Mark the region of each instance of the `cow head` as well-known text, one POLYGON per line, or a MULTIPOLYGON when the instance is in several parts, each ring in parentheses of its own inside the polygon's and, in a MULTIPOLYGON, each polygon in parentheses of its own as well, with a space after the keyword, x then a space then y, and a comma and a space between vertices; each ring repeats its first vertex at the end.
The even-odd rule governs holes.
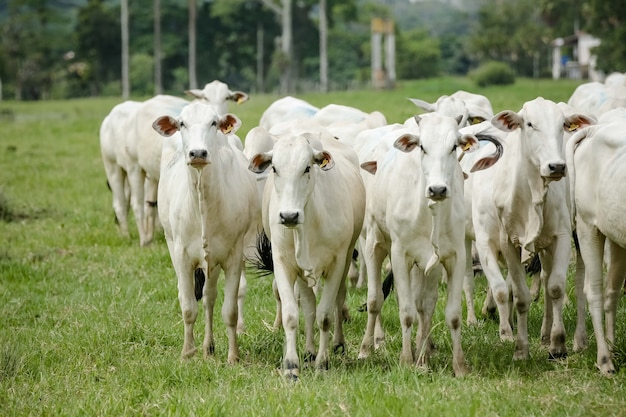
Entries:
POLYGON ((431 113, 426 117, 415 116, 418 127, 418 134, 404 133, 394 143, 394 147, 404 152, 410 152, 419 147, 422 173, 425 187, 425 197, 433 201, 440 201, 450 197, 453 183, 455 176, 460 174, 460 168, 457 158, 457 146, 467 151, 472 151, 479 148, 478 140, 471 134, 460 135, 459 131, 458 120, 435 113, 431 113))
POLYGON ((201 169, 211 162, 211 151, 220 140, 219 135, 233 133, 240 127, 241 121, 233 114, 218 115, 213 108, 200 102, 194 102, 184 108, 178 118, 167 116, 160 117, 151 125, 158 133, 166 137, 171 136, 179 131, 182 138, 182 147, 187 164, 195 168, 201 169))
POLYGON ((210 83, 208 82, 202 90, 196 89, 187 90, 186 93, 213 106, 216 110, 218 114, 224 114, 228 112, 228 100, 234 101, 238 104, 242 103, 248 100, 249 96, 241 91, 236 91, 234 92, 229 89, 228 85, 218 80, 215 80, 210 83))
POLYGON ((493 117, 492 125, 508 133, 520 129, 520 145, 522 153, 536 169, 541 177, 548 181, 559 180, 566 175, 566 166, 563 151, 563 128, 565 120, 562 110, 553 102, 539 97, 531 101, 526 102, 519 113, 508 110, 500 112, 493 117))
POLYGON ((305 207, 313 190, 316 178, 321 172, 330 170, 334 165, 334 160, 330 153, 324 150, 317 150, 313 148, 305 135, 291 137, 283 137, 276 142, 272 151, 255 155, 250 161, 249 168, 252 172, 261 173, 271 166, 272 171, 271 176, 275 193, 277 212, 271 214, 277 217, 272 220, 287 227, 295 227, 305 221, 305 207))

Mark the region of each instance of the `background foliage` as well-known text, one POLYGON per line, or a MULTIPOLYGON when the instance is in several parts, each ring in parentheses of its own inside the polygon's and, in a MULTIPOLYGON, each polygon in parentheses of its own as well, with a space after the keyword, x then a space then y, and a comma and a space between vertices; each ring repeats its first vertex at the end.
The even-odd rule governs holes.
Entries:
MULTIPOLYGON (((624 45, 623 0, 412 0, 328 0, 329 34, 329 71, 332 89, 344 89, 367 84, 370 79, 370 19, 375 16, 390 17, 396 21, 397 75, 399 79, 421 78, 447 74, 464 75, 486 61, 495 60, 507 63, 519 77, 546 77, 550 75, 551 39, 572 35, 578 28, 602 38, 603 43, 597 50, 599 67, 606 72, 626 70, 626 49, 624 45)), ((0 3, 0 76, 5 97, 20 99, 58 98, 120 94, 121 62, 119 0, 8 0, 0 3)), ((217 78, 240 90, 253 91, 274 91, 278 89, 281 59, 277 37, 281 34, 280 19, 260 0, 198 0, 198 48, 197 71, 200 85, 217 78), (263 32, 262 78, 258 80, 257 43, 259 30, 263 32)), ((188 22, 187 3, 175 0, 161 0, 163 67, 163 85, 166 92, 177 94, 187 86, 187 56, 188 22)), ((296 72, 299 91, 315 89, 319 81, 319 65, 318 0, 293 1, 296 72)), ((147 65, 154 55, 152 0, 130 1, 130 49, 132 66, 139 66, 131 76, 131 94, 136 95, 154 94, 152 67, 147 65)))

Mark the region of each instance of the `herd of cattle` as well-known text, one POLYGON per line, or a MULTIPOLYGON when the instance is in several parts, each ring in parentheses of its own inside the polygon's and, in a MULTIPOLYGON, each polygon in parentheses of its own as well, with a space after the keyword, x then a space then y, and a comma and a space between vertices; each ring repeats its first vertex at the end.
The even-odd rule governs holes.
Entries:
POLYGON ((154 238, 157 208, 178 282, 178 294, 184 325, 183 359, 196 353, 193 329, 198 313, 198 300, 203 299, 205 317, 204 356, 214 352, 213 317, 219 275, 225 275, 222 315, 228 334, 228 362, 239 360, 237 334, 244 330, 243 311, 246 288, 244 263, 258 252, 260 232, 270 241, 277 309, 275 325, 283 327, 286 336, 282 373, 289 379, 298 379, 300 364, 296 344, 300 307, 304 312, 306 357, 322 369, 329 367, 330 327, 334 322, 333 349, 344 348, 342 323, 345 316, 346 276, 356 285, 367 285, 367 322, 358 358, 365 358, 385 340, 380 315, 383 302, 381 275, 386 258, 393 270, 402 335, 401 363, 427 367, 432 343, 430 336, 440 281, 446 281, 445 321, 451 333, 453 371, 460 376, 468 371, 461 344, 462 296, 465 291, 468 325, 476 324, 473 300, 473 253, 477 254, 490 287, 488 301, 498 306, 500 339, 515 341, 514 360, 528 359, 528 314, 531 298, 524 267, 533 256, 539 255, 546 302, 540 338, 555 359, 567 355, 563 308, 570 255, 576 257, 577 322, 573 350, 586 348, 585 311, 587 300, 597 343, 597 366, 603 374, 615 373, 610 347, 615 341, 615 315, 626 272, 626 121, 626 75, 614 73, 603 82, 582 83, 565 104, 539 98, 524 103, 520 111, 505 110, 495 114, 487 97, 459 90, 432 103, 413 98, 412 102, 426 112, 400 123, 388 124, 383 114, 334 104, 319 108, 295 97, 284 97, 272 103, 242 141, 235 133, 242 122, 227 110, 229 100, 243 103, 249 97, 216 80, 191 93, 193 102, 162 94, 144 102, 127 101, 113 108, 100 127, 100 146, 120 231, 128 236, 128 210, 132 208, 142 246, 154 238), (517 312, 516 334, 511 325, 511 308, 517 312), (319 348, 315 347, 315 322, 319 330, 319 348), (602 279, 605 265, 609 279, 602 279))

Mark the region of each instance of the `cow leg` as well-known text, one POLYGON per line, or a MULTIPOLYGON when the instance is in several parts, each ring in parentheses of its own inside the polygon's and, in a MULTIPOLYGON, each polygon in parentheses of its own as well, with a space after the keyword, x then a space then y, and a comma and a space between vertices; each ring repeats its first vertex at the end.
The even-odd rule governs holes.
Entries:
POLYGON ((498 261, 498 244, 488 237, 477 234, 476 246, 484 274, 487 278, 492 296, 496 303, 499 316, 499 333, 501 341, 513 341, 513 333, 510 321, 509 298, 509 288, 502 275, 498 261))
POLYGON ((242 264, 241 258, 242 248, 238 247, 233 250, 234 255, 228 260, 228 264, 224 271, 225 275, 224 294, 224 301, 222 307, 222 318, 225 325, 228 337, 228 363, 237 363, 239 360, 239 353, 237 335, 237 328, 239 312, 238 304, 239 298, 239 289, 242 272, 241 268, 242 264))
POLYGON ((195 296, 195 282, 194 275, 196 267, 188 257, 183 247, 178 247, 168 242, 173 265, 176 272, 178 284, 178 297, 181 310, 184 327, 184 337, 183 346, 181 354, 181 359, 187 359, 193 356, 196 352, 193 329, 198 313, 198 303, 195 296))
POLYGON ((295 273, 291 273, 282 263, 275 259, 275 269, 274 273, 275 279, 275 284, 281 301, 282 311, 281 310, 282 324, 285 334, 285 354, 283 360, 283 376, 289 380, 297 380, 299 376, 299 360, 296 343, 297 341, 297 330, 299 318, 298 306, 294 291, 295 279, 295 273))
POLYGON ((145 173, 138 166, 133 168, 128 173, 128 179, 131 192, 131 206, 135 219, 139 235, 140 243, 141 246, 145 246, 149 243, 146 236, 144 225, 144 191, 145 173))
POLYGON ((358 258, 359 276, 356 284, 356 288, 363 288, 363 286, 367 285, 367 270, 366 263, 364 257, 363 249, 366 243, 365 238, 359 237, 357 244, 358 251, 359 253, 358 258))
POLYGON ((217 296, 217 283, 221 269, 218 267, 209 267, 207 276, 203 292, 203 303, 205 315, 205 332, 203 346, 203 353, 205 359, 213 355, 215 349, 213 328, 214 308, 217 296))
POLYGON ((593 226, 587 224, 577 215, 577 232, 579 240, 581 254, 585 265, 585 282, 584 289, 593 326, 597 347, 597 360, 596 365, 603 374, 615 374, 615 369, 612 360, 610 351, 605 336, 603 325, 603 273, 602 275, 603 263, 604 245, 605 237, 593 226))
POLYGON ((400 357, 400 363, 404 365, 409 365, 414 363, 414 358, 412 348, 412 329, 417 313, 414 293, 411 289, 410 270, 412 266, 412 262, 408 261, 404 253, 398 253, 398 249, 394 249, 392 245, 391 256, 391 262, 393 266, 394 276, 394 282, 398 300, 399 316, 401 325, 402 343, 402 349, 400 357))
POLYGON ((528 359, 529 355, 528 334, 528 313, 530 305, 530 293, 526 281, 526 275, 523 267, 521 263, 520 252, 505 236, 503 242, 503 254, 506 260, 507 266, 511 278, 515 304, 517 311, 517 331, 516 344, 513 359, 516 360, 528 359))
POLYGON ((155 226, 157 214, 157 207, 156 203, 157 201, 158 181, 150 178, 145 178, 145 186, 144 226, 146 243, 147 244, 153 241, 155 230, 155 226))
MULTIPOLYGON (((567 270, 570 262, 571 246, 571 240, 570 233, 557 236, 554 246, 554 252, 551 258, 552 264, 545 270, 550 270, 550 274, 547 279, 547 283, 544 294, 544 299, 550 299, 551 303, 552 319, 550 334, 550 345, 549 350, 551 358, 559 358, 567 356, 566 339, 565 328, 563 318, 563 307, 565 296, 565 291, 567 276, 567 270)), ((541 261, 551 262, 544 257, 540 257, 541 261)))
POLYGON ((552 327, 554 318, 553 309, 553 300, 548 294, 548 287, 549 283, 548 278, 552 272, 552 262, 551 255, 540 255, 542 266, 540 282, 544 284, 544 308, 540 336, 541 344, 544 348, 550 346, 550 340, 552 327))
POLYGON ((105 167, 107 179, 112 193, 112 205, 118 224, 121 236, 129 237, 128 222, 128 210, 129 202, 126 196, 126 172, 116 164, 105 160, 105 167))
MULTIPOLYGON (((333 339, 333 351, 336 353, 345 353, 345 337, 343 331, 343 325, 345 318, 345 314, 343 311, 344 307, 347 308, 345 305, 346 293, 347 289, 345 280, 341 279, 336 299, 335 312, 335 325, 333 339)), ((350 255, 346 263, 350 263, 351 256, 350 255)))
POLYGON ((437 290, 441 275, 442 270, 439 266, 435 268, 426 276, 420 268, 414 266, 411 270, 411 286, 413 301, 416 308, 417 318, 418 324, 416 333, 415 344, 416 351, 415 360, 416 367, 427 369, 432 348, 431 338, 432 322, 432 317, 437 301, 438 295, 437 290))
POLYGON ((373 232, 369 232, 364 251, 364 257, 367 267, 367 276, 368 282, 367 287, 368 291, 367 306, 368 317, 365 331, 360 348, 359 357, 361 359, 368 357, 376 345, 375 334, 376 323, 380 314, 383 302, 381 274, 382 263, 386 255, 386 251, 379 242, 373 232))
POLYGON ((244 305, 245 299, 247 292, 247 283, 244 266, 242 264, 242 271, 240 276, 238 293, 237 298, 238 313, 237 326, 237 333, 241 334, 245 332, 244 311, 244 305))
POLYGON ((580 248, 575 234, 576 255, 576 267, 575 282, 576 304, 577 315, 575 333, 574 332, 573 349, 575 353, 581 351, 587 347, 587 340, 588 338, 585 319, 586 319, 586 301, 584 293, 585 267, 582 257, 580 253, 580 248))
POLYGON ((467 375, 468 369, 465 360, 461 342, 461 333, 462 315, 461 311, 462 297, 463 276, 465 263, 461 262, 463 255, 462 251, 458 251, 459 255, 457 259, 447 259, 444 263, 444 268, 448 271, 447 296, 445 311, 446 322, 450 330, 452 346, 453 369, 456 377, 467 375))
POLYGON ((273 325, 273 329, 277 329, 282 326, 282 304, 280 299, 280 295, 278 291, 278 287, 277 286, 275 278, 272 283, 273 293, 275 297, 276 303, 276 310, 275 319, 273 325))
POLYGON ((300 299, 300 303, 304 317, 306 354, 305 361, 309 362, 314 362, 316 359, 315 336, 316 304, 316 297, 313 288, 309 287, 303 279, 298 279, 295 286, 297 293, 296 299, 300 299))
MULTIPOLYGON (((316 360, 316 367, 319 369, 328 369, 329 353, 329 337, 330 327, 333 320, 334 316, 341 316, 341 310, 337 310, 335 315, 335 305, 339 302, 337 301, 340 286, 345 277, 345 268, 342 266, 336 267, 328 271, 328 275, 323 288, 317 312, 317 321, 320 332, 320 337, 319 348, 316 360)), ((340 305, 343 306, 343 299, 340 305)))
POLYGON ((465 267, 465 275, 463 283, 463 291, 465 295, 467 310, 467 325, 477 325, 477 319, 475 314, 473 294, 474 296, 474 277, 473 262, 471 254, 472 252, 472 240, 466 238, 465 241, 466 258, 465 267))
POLYGON ((626 250, 609 240, 609 265, 607 273, 608 277, 605 295, 605 300, 604 307, 606 322, 606 335, 609 345, 615 345, 615 330, 617 305, 622 292, 626 270, 626 250))

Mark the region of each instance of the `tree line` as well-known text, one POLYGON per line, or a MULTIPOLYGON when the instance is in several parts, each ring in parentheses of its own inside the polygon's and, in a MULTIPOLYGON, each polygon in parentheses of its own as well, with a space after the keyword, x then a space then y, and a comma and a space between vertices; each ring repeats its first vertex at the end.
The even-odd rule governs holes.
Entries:
POLYGON ((621 0, 557 0, 472 0, 464 2, 465 6, 453 7, 449 1, 366 0, 168 0, 10 0, 0 3, 0 93, 7 97, 23 100, 109 95, 149 95, 163 92, 176 94, 218 78, 237 89, 255 92, 293 93, 303 89, 342 89, 366 86, 371 78, 370 22, 375 17, 395 20, 396 60, 397 78, 402 79, 426 78, 446 74, 463 75, 487 61, 505 62, 520 76, 547 77, 550 73, 551 39, 567 36, 580 29, 599 37, 603 42, 596 50, 599 68, 605 72, 626 71, 625 18, 619 14, 621 0))

